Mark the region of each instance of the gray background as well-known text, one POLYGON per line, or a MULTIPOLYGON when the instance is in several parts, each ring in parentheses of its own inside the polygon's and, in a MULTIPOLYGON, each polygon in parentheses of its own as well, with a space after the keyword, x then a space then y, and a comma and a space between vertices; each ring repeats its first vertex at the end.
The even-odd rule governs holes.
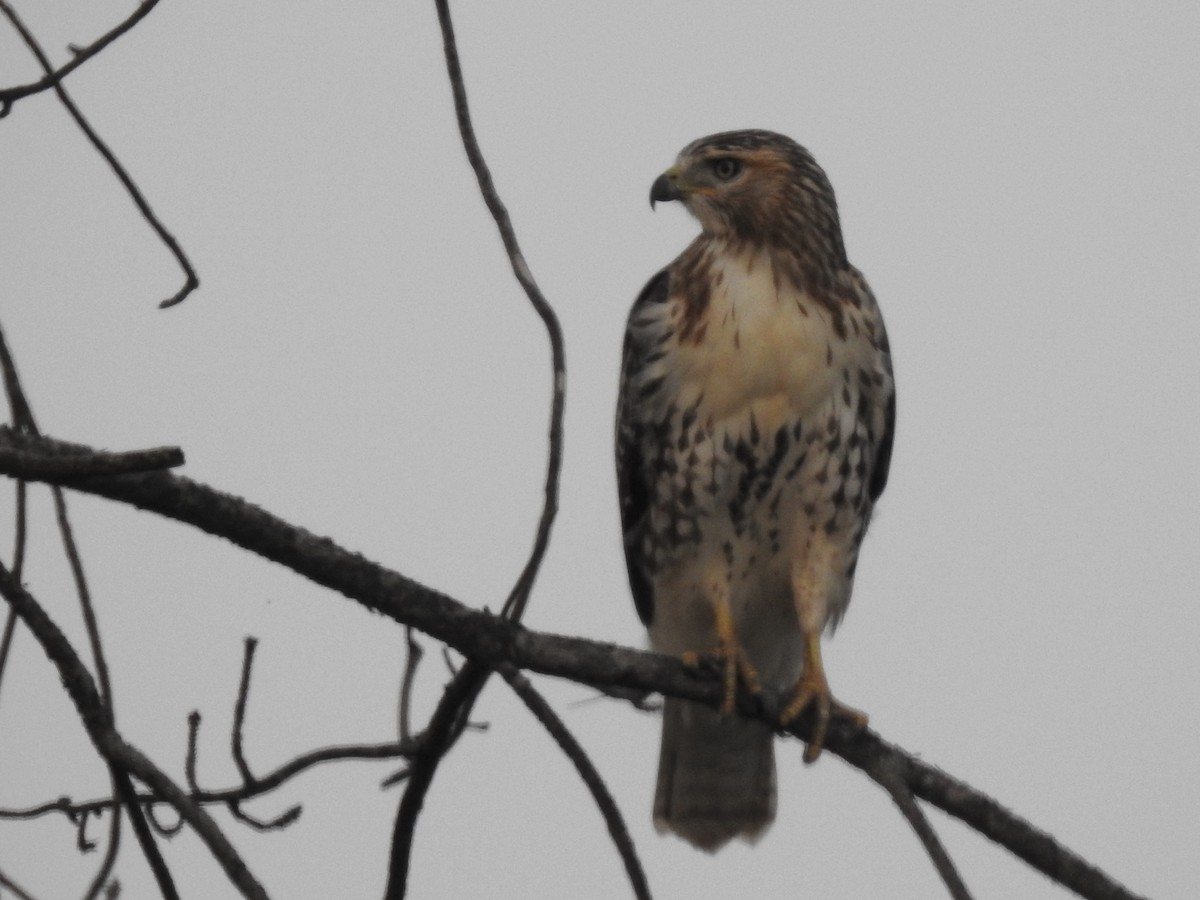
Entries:
MULTIPOLYGON (((900 395, 893 477, 864 550, 854 604, 827 654, 833 688, 888 738, 989 792, 1138 890, 1156 897, 1193 897, 1200 887, 1198 454, 1195 268, 1200 260, 1200 5, 1190 4, 615 3, 456 3, 462 55, 480 138, 536 276, 564 322, 568 347, 567 451, 561 516, 527 621, 534 627, 640 646, 644 640, 625 587, 611 460, 611 420, 624 314, 643 282, 687 243, 696 227, 676 205, 649 212, 648 186, 686 141, 720 129, 767 126, 812 149, 836 185, 850 259, 866 273, 888 317, 900 395)), ((498 607, 527 555, 540 502, 550 370, 543 331, 512 279, 459 147, 431 3, 164 2, 139 28, 71 78, 68 86, 194 259, 204 286, 178 310, 155 310, 181 278, 105 168, 49 95, 21 102, 0 126, 0 315, 44 431, 114 450, 173 442, 187 451, 187 475, 233 492, 474 605, 498 607)), ((110 503, 70 498, 113 669, 120 725, 128 737, 181 777, 188 710, 202 708, 201 782, 216 787, 237 780, 226 746, 244 634, 261 636, 246 751, 261 770, 320 743, 389 739, 402 660, 400 628, 207 536, 110 503)), ((658 722, 574 686, 539 682, 595 759, 627 816, 657 897, 933 897, 942 888, 887 796, 832 756, 805 769, 797 743, 780 744, 780 819, 761 843, 705 857, 649 825, 658 722)), ((467 736, 438 775, 416 842, 412 897, 621 897, 628 891, 601 821, 568 763, 499 682, 477 708, 491 730, 467 736)), ((282 835, 228 829, 274 897, 377 897, 398 793, 376 790, 388 765, 351 764, 311 774, 249 808, 264 817, 303 801, 302 820, 282 835)), ((51 670, 27 632, 19 634, 0 709, 0 804, 97 795, 108 784, 51 670)), ((40 897, 78 896, 99 859, 77 857, 68 824, 0 825, 0 865, 40 897)), ((935 813, 935 822, 979 898, 1066 896, 1021 863, 935 813)), ((83 639, 44 488, 35 490, 29 586, 77 640, 83 639)), ((58 61, 133 7, 63 0, 20 7, 58 61)), ((234 896, 196 839, 186 834, 166 849, 186 897, 234 896)), ((0 27, 0 80, 10 85, 38 74, 23 48, 0 27)), ((152 896, 153 886, 126 830, 122 896, 152 896)), ((418 710, 427 713, 447 675, 435 651, 421 670, 418 710)), ((11 548, 11 514, 0 515, 0 547, 11 548)))

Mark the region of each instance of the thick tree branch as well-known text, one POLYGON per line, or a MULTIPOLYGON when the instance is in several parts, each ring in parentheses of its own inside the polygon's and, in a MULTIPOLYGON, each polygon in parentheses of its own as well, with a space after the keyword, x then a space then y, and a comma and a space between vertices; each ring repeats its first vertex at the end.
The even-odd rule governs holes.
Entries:
POLYGON ((113 475, 170 468, 184 465, 183 451, 176 447, 160 447, 144 450, 49 458, 8 449, 0 450, 0 474, 22 479, 42 481, 52 483, 66 483, 76 478, 98 475, 113 475))
MULTIPOLYGON (((248 502, 169 472, 86 478, 71 487, 145 509, 207 531, 288 568, 402 624, 411 625, 489 669, 505 664, 590 685, 666 694, 718 706, 723 692, 716 680, 672 658, 579 638, 532 632, 492 614, 472 610, 441 593, 286 522, 248 502)), ((898 777, 919 799, 929 802, 1001 845, 1054 880, 1090 900, 1136 900, 1136 896, 1098 869, 983 793, 890 744, 869 730, 856 734, 845 722, 831 724, 825 748, 866 773, 893 765, 898 777)), ((87 453, 87 447, 0 429, 0 446, 53 455, 87 453)), ((770 718, 755 698, 741 697, 738 710, 744 715, 770 718)), ((810 738, 811 718, 803 716, 786 730, 801 739, 810 738)))

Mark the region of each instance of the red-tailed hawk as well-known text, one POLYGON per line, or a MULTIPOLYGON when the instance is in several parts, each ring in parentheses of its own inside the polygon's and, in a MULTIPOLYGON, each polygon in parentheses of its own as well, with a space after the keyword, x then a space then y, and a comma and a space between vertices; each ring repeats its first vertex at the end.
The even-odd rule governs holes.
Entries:
POLYGON ((732 714, 737 677, 781 693, 783 722, 811 707, 818 722, 805 759, 818 756, 830 716, 844 716, 864 725, 867 717, 833 701, 820 658, 820 635, 837 624, 849 603, 859 547, 889 471, 895 404, 889 348, 879 308, 863 277, 846 259, 832 185, 809 153, 784 135, 751 129, 714 135, 689 144, 651 189, 650 201, 679 200, 698 219, 703 231, 677 259, 652 279, 631 308, 625 339, 617 427, 617 463, 625 551, 634 601, 656 651, 688 657, 716 653, 725 668, 726 702, 723 712, 672 698, 666 699, 654 816, 656 825, 712 852, 737 835, 754 841, 774 818, 776 786, 771 727, 732 714))

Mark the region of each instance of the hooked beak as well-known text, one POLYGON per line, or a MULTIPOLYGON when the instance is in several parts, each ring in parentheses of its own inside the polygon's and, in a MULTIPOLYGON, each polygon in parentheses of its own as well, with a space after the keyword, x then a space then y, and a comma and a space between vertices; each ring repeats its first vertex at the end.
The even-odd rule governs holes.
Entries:
POLYGON ((677 168, 673 167, 655 179, 650 192, 650 204, 653 210, 657 202, 662 201, 682 200, 682 194, 677 185, 678 173, 677 168))

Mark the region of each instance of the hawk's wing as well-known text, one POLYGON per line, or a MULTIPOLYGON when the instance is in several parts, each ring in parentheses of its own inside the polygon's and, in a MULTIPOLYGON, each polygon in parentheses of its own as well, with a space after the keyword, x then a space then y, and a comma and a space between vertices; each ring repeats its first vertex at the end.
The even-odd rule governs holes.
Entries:
POLYGON ((885 414, 885 429, 879 440, 872 472, 869 484, 869 495, 872 503, 876 501, 882 493, 887 483, 892 453, 896 411, 896 402, 895 395, 893 391, 888 397, 885 414))
POLYGON ((853 283, 863 302, 871 310, 878 329, 876 340, 877 351, 882 355, 882 363, 889 377, 890 384, 886 398, 879 398, 884 403, 882 431, 875 436, 875 449, 872 469, 868 485, 869 498, 872 504, 881 496, 887 484, 893 447, 896 412, 896 402, 889 341, 877 301, 861 273, 851 267, 853 283))
MULTIPOLYGON (((653 437, 633 411, 639 399, 636 377, 652 350, 639 342, 635 319, 648 306, 666 302, 668 295, 669 270, 664 269, 653 277, 639 295, 631 310, 625 335, 616 424, 616 461, 623 540, 629 580, 637 611, 644 624, 649 625, 654 617, 653 585, 648 561, 642 555, 642 536, 653 490, 654 474, 647 458, 647 441, 653 437)), ((651 460, 658 454, 650 454, 651 460)))

